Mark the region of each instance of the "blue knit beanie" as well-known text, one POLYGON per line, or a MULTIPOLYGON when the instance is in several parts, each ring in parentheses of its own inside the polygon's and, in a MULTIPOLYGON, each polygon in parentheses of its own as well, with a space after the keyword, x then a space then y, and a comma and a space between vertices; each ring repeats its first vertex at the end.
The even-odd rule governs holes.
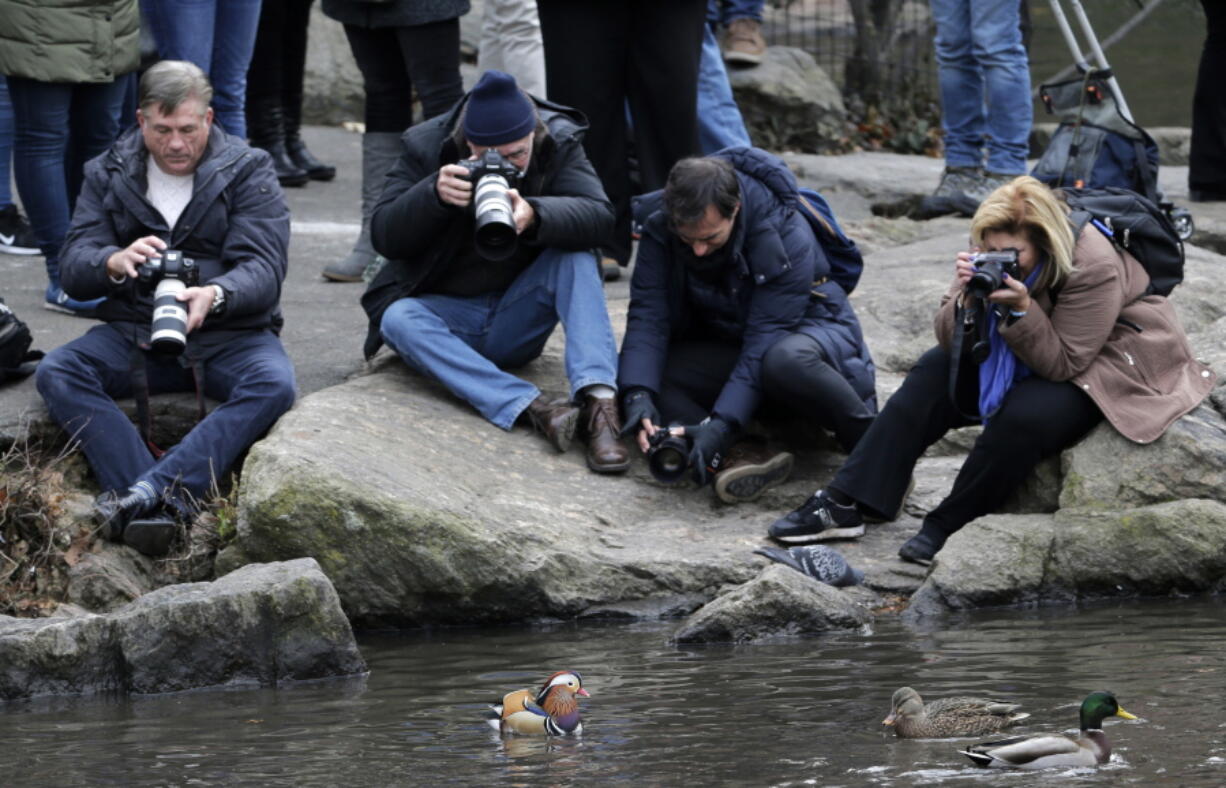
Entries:
POLYGON ((532 102, 518 87, 513 76, 497 70, 486 70, 470 93, 463 123, 463 132, 468 142, 483 146, 497 146, 521 139, 532 133, 536 125, 536 117, 532 102))

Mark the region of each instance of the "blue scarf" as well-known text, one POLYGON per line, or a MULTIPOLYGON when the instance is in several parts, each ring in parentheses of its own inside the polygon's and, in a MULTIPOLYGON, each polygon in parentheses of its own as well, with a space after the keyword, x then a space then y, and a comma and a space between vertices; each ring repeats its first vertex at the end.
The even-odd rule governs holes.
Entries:
MULTIPOLYGON (((995 308, 985 308, 985 315, 990 346, 988 358, 979 366, 979 413, 985 427, 989 418, 998 410, 1011 387, 1031 374, 1031 370, 1018 360, 998 330, 999 317, 995 308)), ((1032 289, 1043 267, 1041 262, 1024 281, 1028 291, 1032 289)), ((1031 308, 1038 308, 1032 303, 1031 308)))

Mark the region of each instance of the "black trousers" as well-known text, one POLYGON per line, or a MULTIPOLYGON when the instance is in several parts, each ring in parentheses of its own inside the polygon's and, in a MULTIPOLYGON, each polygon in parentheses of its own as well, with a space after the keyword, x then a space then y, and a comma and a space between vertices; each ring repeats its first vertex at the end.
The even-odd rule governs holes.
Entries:
POLYGON ((584 147, 617 213, 614 235, 605 245, 605 252, 626 266, 631 253, 630 175, 625 107, 629 105, 642 192, 662 188, 668 173, 676 160, 698 154, 696 109, 698 68, 707 2, 703 0, 537 0, 546 60, 546 77, 550 100, 581 110, 591 123, 584 139, 584 147))
MULTIPOLYGON (((834 433, 846 451, 851 451, 873 422, 874 414, 840 373, 828 363, 821 348, 815 340, 803 334, 795 333, 784 337, 767 350, 762 362, 762 389, 767 406, 782 407, 834 433)), ((683 340, 671 344, 658 404, 665 424, 695 424, 709 415, 740 354, 739 346, 720 342, 683 340)))
POLYGON ((367 132, 402 132, 412 124, 412 92, 415 87, 425 120, 448 111, 464 94, 459 69, 459 18, 419 26, 379 28, 366 28, 349 25, 344 26, 355 60, 363 76, 366 103, 364 116, 367 132))
POLYGON ((263 0, 254 48, 247 79, 247 107, 252 108, 248 113, 248 126, 258 123, 258 117, 254 117, 261 102, 270 102, 279 104, 296 118, 300 117, 310 9, 315 0, 263 0))
MULTIPOLYGON (((957 476, 950 494, 924 519, 924 529, 946 537, 979 516, 996 511, 1041 460, 1075 443, 1104 418, 1092 399, 1071 382, 1052 382, 1033 375, 1014 385, 975 443, 957 476)), ((868 512, 884 518, 892 517, 901 505, 915 465, 924 451, 951 429, 978 423, 960 412, 976 413, 979 386, 977 367, 965 360, 958 376, 959 409, 948 396, 950 354, 938 347, 926 352, 908 374, 899 390, 891 398, 828 486, 850 496, 868 512)))
POLYGON ((1194 94, 1189 167, 1189 189, 1215 193, 1220 196, 1226 195, 1226 4, 1219 0, 1201 0, 1207 19, 1207 35, 1201 55, 1194 94))

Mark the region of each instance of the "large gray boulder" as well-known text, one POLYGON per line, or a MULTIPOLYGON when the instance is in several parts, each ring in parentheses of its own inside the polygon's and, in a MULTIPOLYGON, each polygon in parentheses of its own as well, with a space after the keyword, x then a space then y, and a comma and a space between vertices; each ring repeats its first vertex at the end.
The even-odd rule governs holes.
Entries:
POLYGON ((993 515, 980 518, 953 535, 937 557, 925 581, 912 597, 908 615, 914 616, 975 607, 1075 601, 1094 598, 1216 591, 1226 588, 1226 505, 1218 501, 1189 499, 1123 510, 1062 509, 1052 515, 993 515))
POLYGON ((308 35, 308 46, 304 72, 303 99, 303 115, 305 122, 323 125, 337 125, 347 121, 359 121, 363 119, 365 96, 361 74, 357 66, 342 25, 323 14, 319 4, 312 6, 308 35))
POLYGON ((246 567, 211 583, 178 584, 151 591, 113 614, 37 619, 16 619, 0 616, 0 699, 107 691, 151 693, 236 684, 275 686, 282 682, 358 674, 367 670, 332 586, 312 559, 246 567))
POLYGON ((729 68, 729 79, 735 98, 752 140, 756 146, 770 150, 831 151, 845 145, 847 119, 841 91, 807 51, 794 47, 772 46, 767 51, 762 63, 752 68, 729 68))
POLYGON ((854 600, 850 592, 828 585, 786 566, 774 564, 767 567, 753 580, 731 589, 692 614, 673 636, 674 643, 724 642, 749 643, 800 635, 812 635, 836 629, 856 628, 871 619, 868 607, 854 600))

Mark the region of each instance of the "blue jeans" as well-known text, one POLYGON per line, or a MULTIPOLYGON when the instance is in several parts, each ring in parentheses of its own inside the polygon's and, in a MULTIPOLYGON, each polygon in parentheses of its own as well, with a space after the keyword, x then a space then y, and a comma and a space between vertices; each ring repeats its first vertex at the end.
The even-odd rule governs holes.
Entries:
MULTIPOLYGON (((124 490, 139 482, 148 482, 156 492, 174 488, 201 499, 234 461, 292 406, 295 396, 295 379, 292 365, 276 336, 270 332, 240 332, 217 349, 204 364, 204 394, 221 402, 178 443, 156 460, 133 424, 112 399, 132 396, 131 338, 113 324, 103 324, 47 354, 36 370, 36 384, 53 418, 65 431, 79 441, 103 490, 124 490)), ((145 354, 149 394, 195 390, 194 375, 175 360, 145 354)))
POLYGON ((720 48, 710 25, 704 25, 704 35, 698 72, 697 112, 699 143, 700 152, 705 155, 731 146, 750 146, 751 142, 742 117, 733 95, 720 48))
POLYGON ((141 11, 151 27, 161 59, 186 60, 196 64, 207 74, 214 89, 213 106, 216 118, 227 132, 245 139, 247 135, 245 113, 246 76, 254 48, 262 0, 140 0, 141 11))
POLYGON ((17 185, 36 240, 46 259, 47 270, 52 283, 58 286, 58 263, 60 247, 67 232, 76 198, 82 185, 84 163, 105 151, 118 136, 117 115, 125 84, 122 78, 110 83, 48 83, 11 76, 7 80, 16 124, 13 165, 17 185))
POLYGON ((547 248, 504 292, 472 297, 427 294, 401 299, 385 310, 380 329, 385 342, 411 367, 437 379, 454 394, 473 405, 489 422, 509 431, 521 412, 541 393, 536 386, 501 369, 521 366, 539 356, 560 319, 566 334, 565 363, 572 400, 585 387, 599 383, 616 389, 617 352, 597 261, 591 252, 569 252, 547 248))
POLYGON ((0 209, 5 208, 12 203, 11 185, 11 167, 15 128, 14 117, 5 75, 0 75, 0 209))
POLYGON ((1028 59, 1022 43, 1018 0, 930 0, 937 32, 935 39, 942 107, 946 164, 950 166, 982 167, 986 148, 986 169, 994 174, 1025 174, 1032 113, 1028 59))
POLYGON ((709 0, 707 18, 710 23, 726 25, 734 19, 743 18, 749 18, 761 22, 763 18, 763 11, 766 0, 709 0))

